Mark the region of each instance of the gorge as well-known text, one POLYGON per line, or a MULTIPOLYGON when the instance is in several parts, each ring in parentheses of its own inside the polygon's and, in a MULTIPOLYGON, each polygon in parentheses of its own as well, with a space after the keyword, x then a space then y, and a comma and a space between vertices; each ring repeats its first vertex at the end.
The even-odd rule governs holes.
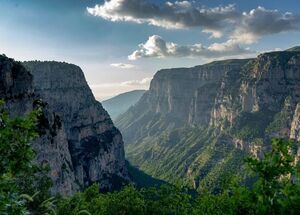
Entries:
POLYGON ((127 157, 132 164, 154 177, 171 182, 182 181, 195 189, 199 188, 199 183, 207 183, 216 184, 228 173, 237 173, 242 176, 244 171, 243 160, 248 153, 259 157, 269 147, 268 143, 272 137, 278 137, 299 140, 300 65, 300 51, 295 48, 286 51, 265 53, 253 59, 216 61, 205 65, 188 68, 166 69, 158 71, 153 78, 150 88, 142 97, 138 103, 117 119, 116 124, 123 134, 127 157))

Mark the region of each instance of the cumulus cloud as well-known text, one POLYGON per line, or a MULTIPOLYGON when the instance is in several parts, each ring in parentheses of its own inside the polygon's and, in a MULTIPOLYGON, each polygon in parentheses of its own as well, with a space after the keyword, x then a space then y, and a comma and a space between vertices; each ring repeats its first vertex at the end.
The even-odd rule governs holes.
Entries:
POLYGON ((128 69, 135 68, 135 65, 122 63, 114 63, 109 65, 112 67, 124 69, 128 69))
POLYGON ((242 43, 253 43, 262 36, 270 34, 274 34, 286 31, 296 30, 300 30, 300 16, 287 12, 283 13, 277 10, 268 10, 262 7, 259 7, 248 12, 241 12, 236 9, 234 5, 212 7, 214 8, 201 7, 191 1, 185 1, 167 2, 164 4, 155 4, 145 0, 105 0, 104 4, 96 5, 91 8, 87 8, 88 13, 114 22, 119 21, 128 21, 138 23, 143 23, 168 28, 183 28, 200 27, 204 32, 209 33, 214 37, 220 37, 227 33, 229 37, 242 43))
POLYGON ((247 49, 243 48, 233 40, 229 40, 223 43, 214 43, 207 47, 201 44, 185 45, 179 45, 175 43, 171 42, 167 42, 161 37, 157 35, 154 35, 149 37, 145 43, 139 45, 139 49, 135 51, 130 55, 128 56, 129 60, 136 60, 140 58, 144 58, 155 57, 159 58, 168 57, 195 57, 212 58, 216 58, 230 56, 235 56, 245 54, 249 54, 254 53, 247 49))
POLYGON ((203 8, 195 7, 191 2, 187 1, 166 2, 165 4, 159 5, 143 0, 107 0, 101 5, 96 5, 92 8, 87 8, 88 13, 92 15, 101 17, 104 19, 109 20, 114 22, 119 21, 129 21, 137 23, 145 23, 166 28, 183 28, 201 26, 213 30, 222 28, 222 23, 226 20, 235 20, 237 15, 234 5, 230 5, 223 7, 222 6, 213 8, 203 8))
POLYGON ((242 13, 242 17, 238 21, 236 30, 232 33, 231 38, 236 40, 241 43, 252 43, 257 41, 261 36, 267 35, 294 30, 300 30, 300 15, 294 15, 289 12, 282 13, 277 10, 268 10, 262 7, 258 7, 257 9, 253 9, 248 13, 246 12, 242 13))

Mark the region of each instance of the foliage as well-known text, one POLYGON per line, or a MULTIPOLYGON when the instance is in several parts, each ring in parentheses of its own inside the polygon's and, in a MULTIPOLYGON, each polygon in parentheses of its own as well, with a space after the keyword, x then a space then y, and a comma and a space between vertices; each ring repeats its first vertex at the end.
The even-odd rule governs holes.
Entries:
POLYGON ((233 127, 231 133, 236 137, 240 139, 247 140, 254 140, 252 139, 264 137, 265 133, 265 130, 272 120, 273 118, 274 113, 270 111, 266 110, 265 111, 261 111, 250 113, 246 112, 242 113, 233 127))
POLYGON ((253 187, 244 186, 241 178, 231 174, 225 175, 221 184, 221 189, 217 192, 212 192, 203 185, 197 195, 193 195, 186 189, 177 186, 163 185, 159 188, 144 188, 139 190, 131 185, 118 192, 103 194, 98 194, 99 189, 97 185, 92 186, 82 193, 78 193, 70 198, 59 200, 58 214, 80 214, 81 211, 92 214, 194 214, 256 214, 299 214, 300 206, 299 166, 295 164, 296 158, 291 147, 293 143, 288 141, 276 139, 272 141, 272 150, 261 159, 255 158, 247 158, 246 162, 252 172, 258 178, 253 187))
POLYGON ((34 138, 38 137, 37 127, 38 123, 38 118, 41 113, 40 107, 23 117, 11 118, 9 112, 4 107, 4 103, 2 100, 0 103, 0 214, 26 214, 30 211, 34 211, 38 214, 43 214, 48 211, 50 203, 49 187, 51 186, 51 182, 47 175, 47 169, 39 167, 33 164, 33 160, 35 155, 30 143, 34 138))
POLYGON ((299 166, 299 162, 295 163, 297 159, 293 154, 292 146, 293 142, 280 139, 274 139, 272 142, 272 150, 265 155, 264 159, 260 160, 256 158, 248 158, 247 161, 252 171, 258 174, 258 180, 255 185, 253 191, 255 194, 255 198, 259 207, 257 209, 260 214, 283 214, 287 213, 291 214, 295 214, 300 211, 300 205, 299 166))
POLYGON ((160 189, 156 188, 148 188, 139 190, 131 185, 118 192, 102 194, 98 194, 99 187, 95 184, 82 193, 75 194, 72 198, 66 199, 61 199, 58 205, 58 214, 69 214, 73 215, 77 214, 81 211, 87 211, 91 214, 100 215, 135 214, 139 215, 142 214, 190 214, 192 210, 192 196, 184 189, 166 185, 162 185, 160 189))
POLYGON ((284 128, 288 128, 290 126, 294 112, 294 110, 292 110, 292 104, 291 106, 292 101, 291 97, 287 97, 285 101, 284 106, 281 111, 275 114, 274 117, 273 121, 268 126, 266 129, 266 133, 272 135, 273 132, 278 132, 282 129, 284 128))

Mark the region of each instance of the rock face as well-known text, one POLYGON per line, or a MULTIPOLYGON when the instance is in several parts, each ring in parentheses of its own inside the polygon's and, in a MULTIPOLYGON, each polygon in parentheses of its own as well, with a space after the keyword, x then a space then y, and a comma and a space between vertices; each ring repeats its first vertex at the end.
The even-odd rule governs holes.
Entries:
POLYGON ((50 175, 54 183, 52 190, 53 193, 59 193, 63 195, 70 195, 94 182, 98 182, 102 190, 118 188, 124 181, 128 181, 128 177, 127 170, 125 165, 123 143, 121 134, 114 126, 108 115, 99 102, 95 100, 86 82, 83 74, 80 68, 74 65, 64 63, 50 62, 27 62, 22 65, 4 56, 0 56, 0 97, 4 99, 8 108, 13 116, 22 115, 32 110, 36 99, 42 100, 45 107, 40 120, 39 128, 40 138, 34 141, 33 146, 37 154, 37 162, 50 165, 50 175), (28 69, 23 68, 24 64, 28 69))
MULTIPOLYGON (((63 195, 69 195, 80 188, 75 183, 75 178, 70 166, 68 164, 72 164, 68 146, 68 142, 66 136, 66 132, 61 122, 59 117, 46 106, 40 120, 39 129, 40 138, 34 141, 33 146, 34 150, 37 152, 37 162, 41 164, 49 164, 50 168, 50 176, 54 183, 52 190, 53 193, 60 193, 63 195), (66 166, 63 170, 62 166, 66 166)), ((40 99, 34 94, 33 83, 33 77, 21 64, 1 55, 0 58, 0 98, 5 100, 5 103, 12 116, 21 116, 33 110, 35 100, 40 99)))
POLYGON ((222 172, 231 171, 239 171, 243 168, 241 164, 245 153, 251 153, 257 156, 267 147, 271 137, 299 138, 299 107, 296 108, 300 100, 300 51, 285 51, 260 54, 256 59, 219 61, 204 65, 191 68, 170 69, 157 72, 153 79, 149 90, 144 95, 137 104, 120 117, 116 123, 123 133, 128 159, 147 173, 165 180, 171 181, 175 174, 179 179, 183 179, 196 188, 200 180, 211 181, 221 177, 222 172))
POLYGON ((4 99, 6 100, 6 104, 10 109, 13 114, 25 113, 27 111, 32 107, 33 90, 32 83, 32 77, 29 72, 18 63, 17 63, 3 55, 0 55, 0 98, 4 99))
POLYGON ((109 116, 100 103, 96 101, 90 89, 87 84, 82 71, 79 67, 71 64, 54 62, 25 62, 24 65, 33 75, 33 85, 36 93, 42 100, 46 101, 50 109, 58 115, 63 123, 66 131, 67 145, 70 152, 71 162, 72 165, 68 164, 74 173, 76 183, 82 188, 87 186, 95 182, 99 182, 102 189, 111 189, 121 185, 122 181, 128 180, 127 171, 125 166, 123 142, 121 134, 114 126, 109 116))

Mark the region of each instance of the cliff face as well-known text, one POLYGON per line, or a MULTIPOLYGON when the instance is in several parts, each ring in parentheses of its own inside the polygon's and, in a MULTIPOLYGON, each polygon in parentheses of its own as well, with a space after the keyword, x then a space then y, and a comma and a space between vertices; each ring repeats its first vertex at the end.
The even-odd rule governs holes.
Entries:
MULTIPOLYGON (((64 127, 59 118, 54 112, 50 111, 48 106, 46 104, 39 125, 39 130, 40 138, 39 138, 33 142, 33 147, 37 154, 36 161, 41 164, 48 164, 50 167, 50 177, 52 178, 54 185, 52 189, 52 193, 60 193, 63 195, 69 195, 80 188, 75 183, 75 178, 70 166, 71 162, 70 154, 68 148, 68 144, 64 127), (65 169, 61 167, 65 165, 65 169)), ((5 100, 5 104, 13 117, 23 115, 33 110, 34 102, 39 99, 34 93, 33 84, 33 77, 21 64, 1 55, 0 58, 0 98, 5 100)))
POLYGON ((76 182, 79 187, 85 187, 95 182, 99 182, 101 189, 112 189, 120 186, 122 182, 128 180, 127 171, 125 166, 123 142, 121 134, 114 126, 108 114, 102 107, 100 103, 96 101, 90 89, 87 84, 82 71, 78 66, 65 63, 49 62, 25 62, 24 65, 33 74, 33 84, 36 95, 46 102, 51 110, 59 116, 64 125, 66 132, 67 146, 70 153, 71 163, 67 165, 73 170, 76 182))
POLYGON ((32 77, 29 72, 24 69, 21 65, 6 57, 0 54, 0 98, 7 100, 6 104, 11 110, 14 114, 23 113, 30 109, 32 105, 33 92, 32 81, 32 77))
POLYGON ((125 165, 123 143, 120 132, 115 128, 108 115, 101 105, 96 101, 87 85, 82 72, 79 67, 65 63, 49 62, 28 62, 24 63, 27 70, 22 65, 4 56, 0 56, 0 97, 4 99, 8 108, 13 116, 22 115, 32 110, 36 100, 42 100, 45 107, 39 123, 39 129, 40 137, 33 142, 33 147, 37 153, 37 162, 43 164, 48 164, 50 167, 50 176, 54 183, 52 190, 53 193, 59 193, 63 195, 69 195, 94 182, 98 182, 101 189, 113 189, 118 187, 123 182, 128 180, 127 171, 125 165))
POLYGON ((250 153, 259 156, 263 149, 267 147, 270 137, 284 137, 297 139, 299 131, 299 111, 296 107, 300 100, 300 52, 294 51, 264 53, 255 59, 241 60, 231 60, 215 62, 206 65, 189 68, 162 70, 157 73, 151 83, 150 88, 136 105, 120 117, 116 123, 122 132, 125 140, 128 159, 147 173, 166 180, 171 180, 172 174, 186 181, 196 187, 201 179, 211 180, 219 177, 224 170, 235 171, 241 170, 243 153, 250 153))

